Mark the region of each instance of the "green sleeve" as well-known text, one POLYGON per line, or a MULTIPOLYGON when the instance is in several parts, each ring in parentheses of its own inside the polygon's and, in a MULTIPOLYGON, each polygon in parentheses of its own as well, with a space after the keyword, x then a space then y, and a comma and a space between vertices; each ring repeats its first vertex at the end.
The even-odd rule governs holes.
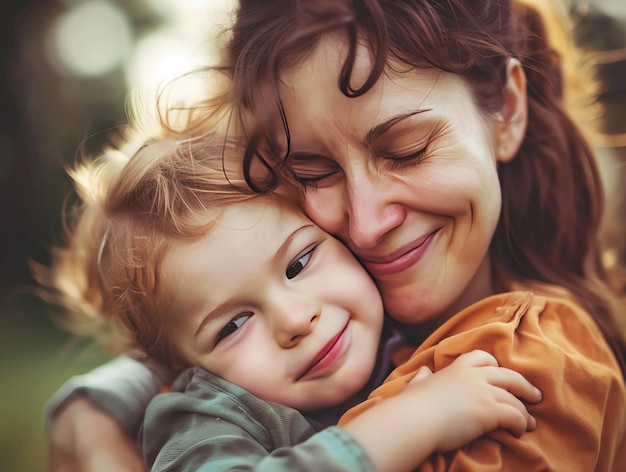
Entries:
POLYGON ((44 417, 46 432, 50 434, 54 416, 61 408, 78 395, 83 395, 93 404, 108 414, 124 429, 132 436, 136 437, 141 425, 146 407, 152 398, 162 389, 163 385, 156 374, 144 364, 129 357, 121 356, 91 371, 81 375, 77 375, 66 381, 46 404, 44 410, 44 417))
POLYGON ((142 436, 144 456, 152 471, 229 471, 240 470, 276 472, 321 470, 326 472, 341 471, 375 471, 373 465, 363 450, 345 430, 338 427, 331 427, 316 433, 300 412, 293 409, 261 400, 242 389, 201 369, 193 368, 183 374, 175 386, 176 392, 157 395, 147 409, 142 436))

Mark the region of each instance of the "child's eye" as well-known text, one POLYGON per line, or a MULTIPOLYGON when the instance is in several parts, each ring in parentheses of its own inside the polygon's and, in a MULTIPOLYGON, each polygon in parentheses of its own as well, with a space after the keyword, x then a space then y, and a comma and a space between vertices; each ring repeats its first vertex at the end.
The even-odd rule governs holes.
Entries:
POLYGON ((305 253, 301 255, 288 266, 286 270, 286 276, 288 279, 292 279, 298 275, 307 265, 316 247, 313 247, 305 253))
POLYGON ((217 344, 222 340, 230 335, 240 328, 253 314, 248 312, 249 313, 244 313, 237 316, 227 323, 225 327, 218 333, 215 344, 217 344))

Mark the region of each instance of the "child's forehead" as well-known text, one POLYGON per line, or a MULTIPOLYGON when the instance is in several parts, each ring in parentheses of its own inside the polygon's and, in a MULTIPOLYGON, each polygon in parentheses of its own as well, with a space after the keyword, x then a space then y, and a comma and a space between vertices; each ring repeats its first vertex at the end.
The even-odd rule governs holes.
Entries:
POLYGON ((261 197, 227 205, 220 216, 206 233, 197 238, 175 242, 166 254, 162 267, 168 281, 177 281, 173 286, 179 286, 178 282, 184 278, 191 280, 208 279, 214 276, 221 278, 224 270, 233 270, 237 267, 246 266, 261 267, 265 263, 272 264, 281 254, 285 254, 294 245, 299 246, 314 235, 320 236, 319 228, 312 223, 297 206, 271 198, 261 197))
POLYGON ((252 198, 239 202, 235 202, 229 205, 226 210, 230 209, 243 208, 253 214, 256 212, 270 212, 297 216, 307 218, 299 204, 295 199, 274 193, 256 195, 252 198))
POLYGON ((252 199, 240 202, 234 203, 225 208, 222 217, 222 221, 228 221, 236 218, 245 221, 256 221, 268 219, 275 220, 277 224, 289 224, 289 222, 310 221, 304 213, 296 203, 277 195, 261 195, 252 199))

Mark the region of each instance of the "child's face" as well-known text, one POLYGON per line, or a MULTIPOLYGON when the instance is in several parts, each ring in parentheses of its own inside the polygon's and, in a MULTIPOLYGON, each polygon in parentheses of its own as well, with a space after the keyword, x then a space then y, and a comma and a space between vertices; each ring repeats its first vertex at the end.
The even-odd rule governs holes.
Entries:
POLYGON ((298 211, 265 199, 228 206, 216 227, 206 236, 192 244, 178 245, 166 256, 163 267, 163 286, 173 288, 166 293, 171 301, 170 311, 175 317, 167 328, 175 344, 186 360, 243 387, 259 397, 302 410, 314 410, 334 405, 359 391, 370 377, 376 358, 383 318, 382 302, 374 283, 349 251, 339 242, 324 232, 298 211))

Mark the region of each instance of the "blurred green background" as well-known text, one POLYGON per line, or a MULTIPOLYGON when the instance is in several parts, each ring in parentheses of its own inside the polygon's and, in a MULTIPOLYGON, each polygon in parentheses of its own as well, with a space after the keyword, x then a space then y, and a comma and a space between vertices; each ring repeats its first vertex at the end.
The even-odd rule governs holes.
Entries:
POLYGON ((98 151, 113 129, 126 122, 124 101, 128 90, 169 79, 211 59, 208 44, 214 32, 209 25, 223 23, 225 13, 232 2, 225 0, 22 0, 3 4, 0 11, 0 51, 2 71, 0 110, 0 472, 45 471, 47 454, 42 413, 45 402, 67 378, 101 364, 107 357, 88 343, 75 341, 55 326, 51 319, 62 312, 36 296, 28 267, 29 260, 47 264, 49 244, 60 241, 62 206, 71 188, 64 167, 82 153, 92 154, 98 151))
MULTIPOLYGON (((102 363, 107 357, 97 349, 71 339, 51 321, 60 311, 35 295, 27 261, 48 262, 48 246, 60 239, 62 205, 71 188, 63 167, 82 152, 93 153, 106 141, 109 131, 126 122, 124 102, 128 89, 169 78, 210 60, 208 43, 215 33, 208 25, 223 22, 231 0, 22 0, 0 6, 2 75, 0 109, 0 471, 46 471, 46 448, 42 412, 45 402, 66 379, 102 363)), ((612 256, 624 262, 624 218, 626 207, 626 117, 626 8, 623 0, 569 1, 563 5, 577 19, 575 33, 581 42, 598 51, 605 83, 601 99, 607 106, 607 121, 605 129, 611 138, 599 151, 604 166, 611 191, 610 217, 615 224, 608 234, 622 249, 612 256)))

